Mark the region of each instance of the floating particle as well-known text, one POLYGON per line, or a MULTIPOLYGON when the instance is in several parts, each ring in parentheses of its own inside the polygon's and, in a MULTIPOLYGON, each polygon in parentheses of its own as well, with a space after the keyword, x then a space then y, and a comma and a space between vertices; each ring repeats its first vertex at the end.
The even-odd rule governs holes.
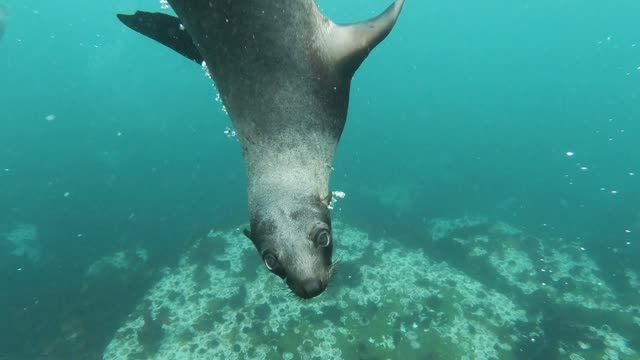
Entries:
POLYGON ((581 252, 582 251, 583 251, 587 250, 583 247, 580 247, 581 252))
POLYGON ((571 151, 567 151, 566 154, 567 156, 571 157, 575 155, 575 153, 571 151))
POLYGON ((614 190, 613 190, 609 193, 616 195, 614 194, 618 194, 618 191, 614 190))
POLYGON ((602 191, 606 191, 606 188, 602 187, 599 189, 602 191))
POLYGON ((633 172, 629 172, 630 177, 631 176, 635 176, 635 173, 633 172))
POLYGON ((45 118, 47 121, 54 121, 56 119, 56 115, 52 114, 47 115, 45 118))
POLYGON ((588 169, 588 167, 584 166, 583 166, 579 168, 583 171, 589 170, 588 169))
POLYGON ((122 132, 117 132, 116 135, 117 136, 119 137, 122 136, 122 132))
POLYGON ((64 193, 63 196, 66 198, 70 196, 70 191, 69 193, 68 191, 64 193))
POLYGON ((626 245, 631 245, 631 242, 628 241, 627 243, 626 241, 626 245))

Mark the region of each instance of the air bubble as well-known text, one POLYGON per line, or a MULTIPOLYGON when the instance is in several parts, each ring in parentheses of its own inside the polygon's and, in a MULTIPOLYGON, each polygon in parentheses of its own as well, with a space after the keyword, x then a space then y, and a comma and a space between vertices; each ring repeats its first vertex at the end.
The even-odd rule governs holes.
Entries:
POLYGON ((236 135, 236 131, 230 127, 227 126, 224 131, 224 134, 229 138, 235 137, 236 135))

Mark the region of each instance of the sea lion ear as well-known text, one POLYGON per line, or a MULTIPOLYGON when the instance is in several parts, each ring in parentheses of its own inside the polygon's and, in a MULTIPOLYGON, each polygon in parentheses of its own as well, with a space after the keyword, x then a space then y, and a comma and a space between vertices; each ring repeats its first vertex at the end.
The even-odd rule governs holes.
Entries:
POLYGON ((250 230, 247 228, 246 227, 243 231, 243 233, 247 238, 253 242, 253 239, 252 239, 250 230))
POLYGON ((321 197, 321 201, 324 205, 329 206, 331 202, 332 198, 332 194, 330 191, 325 197, 321 197))
POLYGON ((244 236, 248 238, 253 244, 258 251, 260 254, 261 252, 261 247, 257 238, 254 236, 249 228, 244 228, 243 231, 244 236))
POLYGON ((326 54, 337 66, 342 68, 346 76, 352 77, 355 72, 374 47, 384 40, 391 31, 396 22, 404 3, 404 0, 397 0, 385 10, 385 11, 376 17, 363 22, 345 25, 338 25, 331 23, 332 25, 328 33, 326 54))

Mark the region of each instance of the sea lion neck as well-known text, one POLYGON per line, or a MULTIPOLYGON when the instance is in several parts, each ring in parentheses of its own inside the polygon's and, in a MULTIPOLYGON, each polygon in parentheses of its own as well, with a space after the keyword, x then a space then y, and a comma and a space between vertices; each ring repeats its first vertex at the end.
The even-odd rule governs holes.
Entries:
POLYGON ((284 201, 294 203, 301 198, 314 197, 321 199, 328 195, 328 184, 331 171, 332 158, 335 145, 327 141, 323 143, 312 143, 290 147, 281 147, 275 151, 271 148, 264 148, 256 153, 252 151, 244 152, 247 159, 247 171, 249 179, 249 195, 250 207, 267 205, 284 201))

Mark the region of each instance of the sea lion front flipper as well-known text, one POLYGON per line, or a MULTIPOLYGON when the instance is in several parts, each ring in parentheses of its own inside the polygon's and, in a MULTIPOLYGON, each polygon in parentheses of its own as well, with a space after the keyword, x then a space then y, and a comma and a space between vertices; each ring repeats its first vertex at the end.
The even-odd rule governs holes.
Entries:
POLYGON ((384 40, 391 31, 396 22, 405 0, 396 0, 385 11, 376 17, 363 22, 345 25, 335 25, 330 32, 330 38, 327 44, 328 48, 328 55, 344 72, 346 76, 351 77, 374 47, 384 40))
POLYGON ((183 29, 179 18, 162 13, 154 13, 138 11, 132 15, 117 14, 118 19, 127 26, 133 30, 154 40, 170 48, 189 59, 201 65, 204 60, 197 48, 188 32, 183 29))

